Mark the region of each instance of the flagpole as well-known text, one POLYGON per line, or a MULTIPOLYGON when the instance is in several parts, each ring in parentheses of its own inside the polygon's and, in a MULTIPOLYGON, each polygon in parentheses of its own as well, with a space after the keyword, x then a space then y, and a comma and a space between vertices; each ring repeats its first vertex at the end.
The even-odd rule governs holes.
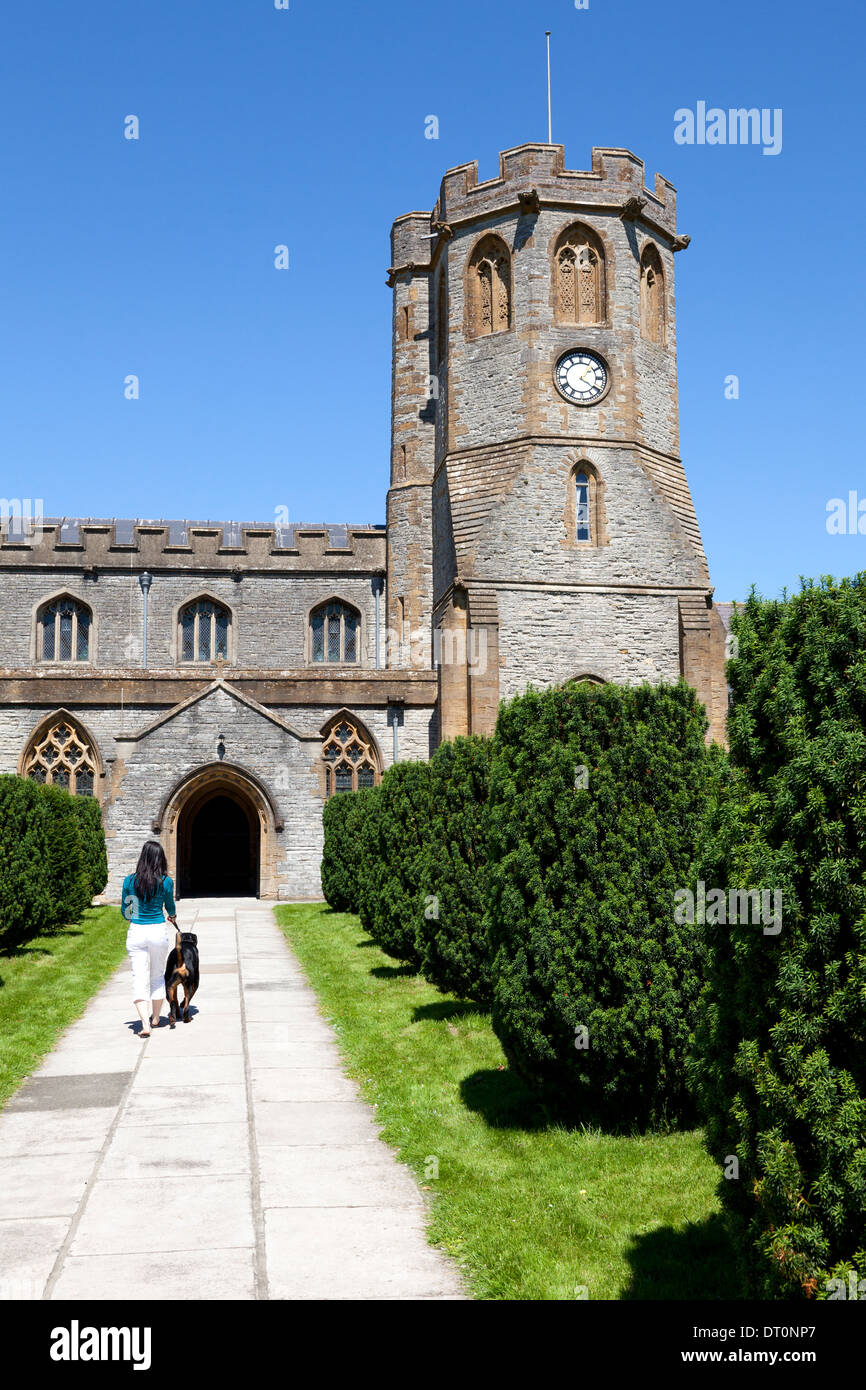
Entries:
POLYGON ((548 107, 548 143, 552 145, 552 121, 551 98, 551 78, 550 55, 550 43, 551 31, 546 31, 547 47, 547 85, 548 107))

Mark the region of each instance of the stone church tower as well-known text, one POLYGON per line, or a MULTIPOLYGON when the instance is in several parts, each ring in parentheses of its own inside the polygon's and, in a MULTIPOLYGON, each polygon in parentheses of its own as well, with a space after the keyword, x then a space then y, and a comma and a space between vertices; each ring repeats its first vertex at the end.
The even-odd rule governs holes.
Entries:
POLYGON ((393 449, 388 515, 390 625, 402 634, 401 658, 426 667, 431 657, 424 637, 407 645, 407 628, 433 633, 440 674, 441 737, 492 730, 499 701, 526 688, 583 676, 602 681, 689 680, 706 705, 713 737, 725 738, 724 626, 714 606, 706 559, 679 451, 673 258, 689 241, 677 234, 675 190, 658 174, 653 192, 644 186, 644 164, 626 149, 593 149, 591 172, 567 170, 562 146, 527 145, 502 153, 498 177, 479 184, 477 162, 447 172, 434 211, 404 215, 393 225, 391 283, 394 293, 393 449))
POLYGON ((673 256, 687 243, 676 231, 674 189, 660 176, 648 191, 641 161, 625 150, 594 149, 591 172, 568 171, 561 146, 527 145, 501 154, 499 177, 479 184, 474 163, 447 172, 435 209, 401 216, 392 228, 393 436, 386 525, 281 526, 105 519, 8 520, 0 535, 0 769, 100 801, 109 851, 109 898, 116 899, 146 837, 160 836, 181 898, 219 894, 294 899, 319 896, 323 805, 329 796, 375 784, 396 759, 429 757, 440 739, 493 728, 500 699, 575 677, 618 682, 690 680, 707 707, 714 737, 724 739, 724 633, 678 448, 673 256))

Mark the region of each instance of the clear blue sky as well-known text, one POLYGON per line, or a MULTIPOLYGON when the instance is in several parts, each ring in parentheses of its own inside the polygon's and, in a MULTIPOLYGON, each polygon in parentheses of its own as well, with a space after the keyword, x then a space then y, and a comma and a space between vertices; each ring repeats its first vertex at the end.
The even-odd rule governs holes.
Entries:
POLYGON ((268 0, 150 0, 140 3, 8 0, 0 24, 0 117, 2 125, 0 496, 43 498, 46 514, 271 520, 281 505, 293 520, 383 521, 387 483, 390 379, 389 229, 394 216, 433 205, 444 169, 477 158, 484 178, 495 173, 498 150, 546 136, 544 29, 553 30, 554 130, 571 168, 588 168, 592 144, 629 147, 679 189, 680 229, 694 240, 676 259, 682 446, 719 600, 742 596, 754 580, 769 595, 807 575, 866 569, 866 536, 829 536, 825 526, 827 499, 866 489, 863 440, 864 178, 863 61, 866 26, 860 5, 731 1, 722 5, 593 0, 580 12, 571 0, 473 5, 460 0, 383 0, 369 4, 293 0, 287 13, 268 0), (783 149, 775 158, 753 147, 675 144, 674 111, 704 101, 710 106, 783 108, 783 149), (125 401, 122 382, 132 372, 141 378, 141 399, 125 401), (290 271, 272 267, 277 243, 290 247, 290 271), (140 141, 122 138, 128 114, 141 118, 140 141), (439 117, 440 139, 424 139, 425 116, 439 117), (724 399, 724 378, 740 378, 740 399, 724 399))

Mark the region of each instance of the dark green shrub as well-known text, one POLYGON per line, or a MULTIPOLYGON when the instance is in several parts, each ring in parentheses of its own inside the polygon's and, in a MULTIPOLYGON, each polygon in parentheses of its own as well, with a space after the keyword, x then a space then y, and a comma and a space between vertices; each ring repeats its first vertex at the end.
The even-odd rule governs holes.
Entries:
POLYGON ((46 805, 46 863, 51 899, 49 928, 55 928, 79 920, 90 901, 89 889, 84 863, 81 835, 74 797, 61 788, 46 786, 40 789, 46 805))
POLYGON ((323 896, 333 910, 340 912, 358 912, 358 882, 362 841, 361 836, 362 822, 368 808, 372 789, 361 789, 356 792, 332 795, 325 804, 323 813, 324 843, 321 876, 323 896))
POLYGON ((374 789, 368 812, 363 816, 361 836, 362 867, 359 877, 359 914, 364 927, 383 950, 397 960, 418 966, 419 962, 415 937, 417 917, 422 897, 422 865, 424 844, 429 834, 430 808, 429 791, 430 763, 406 761, 395 764, 385 773, 378 788, 374 789))
POLYGON ((492 740, 476 736, 461 738, 441 745, 430 761, 430 818, 423 868, 423 900, 417 931, 417 946, 423 975, 441 990, 481 1002, 490 1001, 492 985, 490 948, 485 921, 486 847, 486 824, 492 740))
POLYGON ((866 731, 866 574, 850 582, 809 584, 788 601, 766 602, 753 595, 732 624, 740 652, 728 665, 732 697, 729 733, 734 774, 717 799, 699 871, 707 886, 777 890, 781 895, 781 928, 766 934, 763 924, 707 924, 708 974, 690 1074, 707 1121, 708 1145, 720 1162, 736 1156, 740 1178, 720 1181, 721 1196, 740 1236, 752 1290, 759 1295, 827 1296, 827 1278, 866 1269, 866 731))
POLYGON ((695 928, 674 922, 675 892, 687 885, 705 801, 710 755, 704 743, 706 717, 693 691, 682 682, 675 686, 626 688, 573 683, 541 694, 531 690, 500 709, 494 743, 489 806, 489 931, 495 952, 493 1022, 511 1064, 555 1104, 574 1115, 620 1125, 673 1121, 690 1113, 683 1068, 700 985, 701 943, 695 928))
POLYGON ((47 807, 42 789, 32 782, 16 776, 0 776, 0 949, 9 949, 35 937, 47 928, 52 915, 50 883, 47 867, 47 807))
POLYGON ((90 900, 102 893, 106 886, 108 879, 107 851, 101 811, 98 801, 92 797, 77 796, 72 800, 78 816, 83 868, 90 900))

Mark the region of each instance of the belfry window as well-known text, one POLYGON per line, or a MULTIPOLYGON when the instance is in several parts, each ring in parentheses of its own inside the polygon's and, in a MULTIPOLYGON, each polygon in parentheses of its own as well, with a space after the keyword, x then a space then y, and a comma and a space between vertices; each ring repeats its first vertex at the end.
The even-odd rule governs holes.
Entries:
POLYGON ((566 230, 557 243, 554 261, 556 315, 558 322, 568 324, 599 324, 604 322, 606 314, 605 261, 602 242, 589 228, 577 225, 566 230))
POLYGON ((511 259, 507 246, 499 237, 490 235, 481 240, 469 260, 467 273, 468 337, 481 337, 508 330, 511 325, 511 259))
POLYGON ((354 608, 337 600, 331 600, 315 609, 311 615, 311 658, 314 663, 357 663, 359 659, 360 616, 354 608))
POLYGON ((182 662, 198 662, 207 663, 219 659, 228 659, 229 647, 230 613, 224 606, 209 599, 200 599, 185 605, 179 616, 180 638, 180 658, 182 662))
POLYGON ((83 604, 69 597, 63 597, 48 604, 40 611, 38 623, 38 651, 41 660, 48 662, 87 662, 90 658, 90 645, 92 618, 90 610, 83 604))
POLYGON ((323 745, 323 758, 325 765, 326 793, 327 798, 335 794, 375 786, 379 779, 378 761, 369 737, 358 724, 342 718, 328 734, 323 745))
POLYGON ((94 751, 84 736, 67 720, 60 720, 36 737, 24 758, 23 776, 38 783, 62 788, 74 795, 93 797, 97 765, 94 751))
POLYGON ((645 248, 641 258, 640 277, 640 316, 642 336, 650 341, 663 344, 665 339, 664 286, 663 269, 660 256, 656 247, 650 243, 645 248))

